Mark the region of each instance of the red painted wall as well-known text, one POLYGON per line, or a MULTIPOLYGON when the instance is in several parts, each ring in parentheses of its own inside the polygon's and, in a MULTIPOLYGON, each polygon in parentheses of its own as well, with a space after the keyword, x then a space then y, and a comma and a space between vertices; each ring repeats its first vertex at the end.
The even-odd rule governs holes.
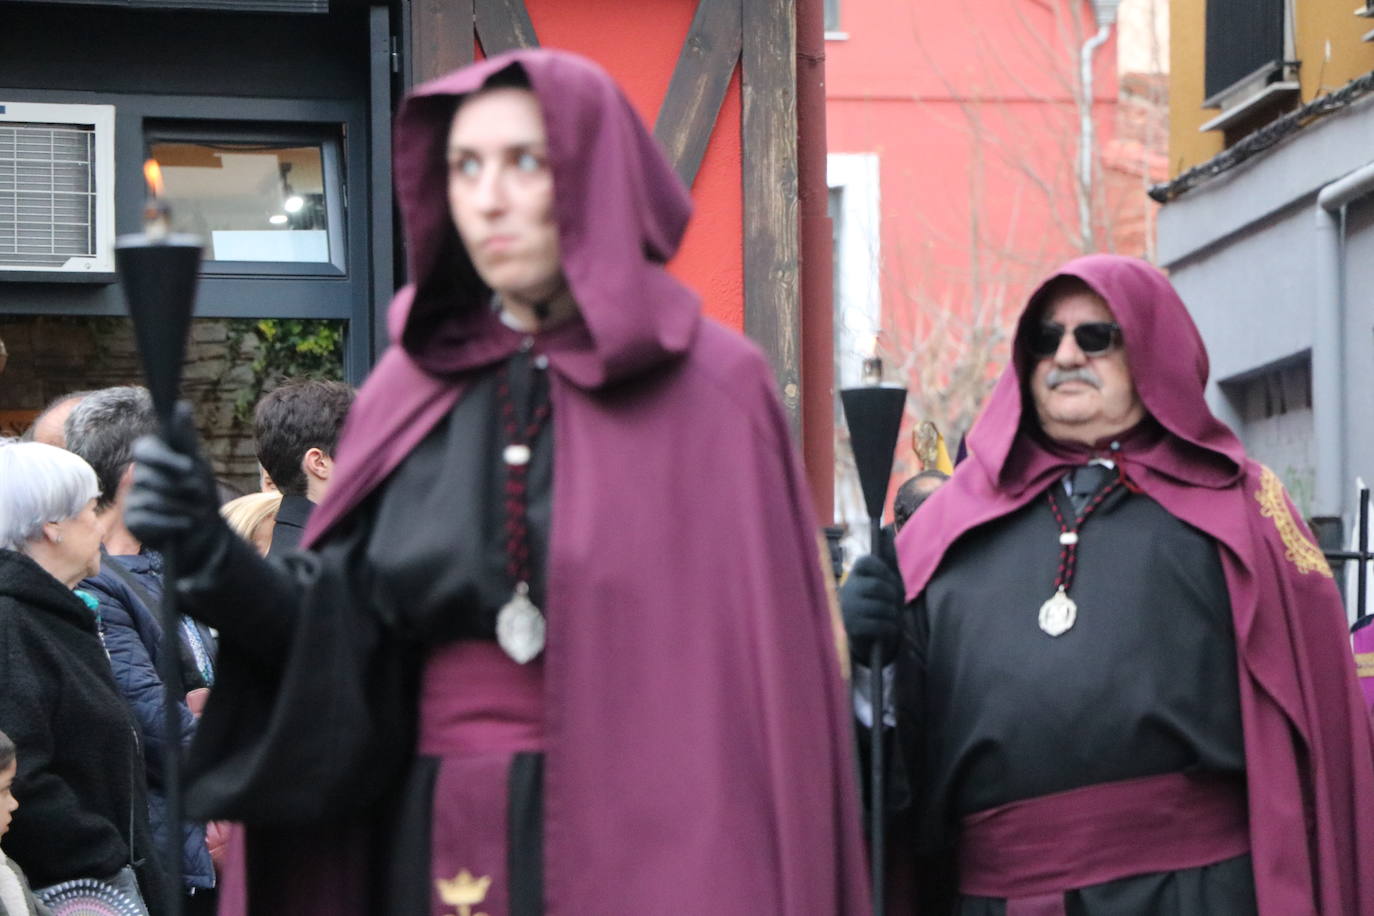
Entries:
MULTIPOLYGON (((907 343, 922 340, 938 354, 964 332, 975 301, 1000 303, 1002 317, 1016 313, 1033 285, 1057 264, 1076 254, 1077 205, 1074 188, 1079 115, 1073 101, 1080 43, 1096 30, 1089 3, 1082 3, 1076 31, 1068 0, 965 0, 959 3, 895 3, 890 0, 841 0, 839 30, 849 37, 826 41, 828 145, 830 153, 877 153, 879 161, 882 352, 892 361, 912 352, 907 343)), ((1117 101, 1115 32, 1095 54, 1094 111, 1100 149, 1112 141, 1117 101)), ((1113 248, 1111 204, 1103 203, 1097 217, 1103 236, 1097 247, 1113 248)), ((933 399, 948 377, 903 380, 933 399)), ((900 446, 895 476, 903 479, 914 471, 910 448, 900 446)))
MULTIPOLYGON (((1056 22, 1053 0, 1009 4, 1002 0, 967 0, 958 4, 894 4, 885 0, 843 0, 841 27, 849 39, 827 41, 828 133, 830 152, 876 152, 880 155, 884 312, 900 312, 906 286, 956 307, 969 282, 974 235, 982 239, 982 247, 1014 253, 1001 280, 1021 291, 1050 264, 1074 253, 1069 234, 1077 219, 1071 182, 1078 117, 1065 81, 1075 78, 1077 42, 1066 16, 1056 22)), ((1114 38, 1096 53, 1095 92, 1099 138, 1110 141, 1117 91, 1114 38)))
MULTIPOLYGON (((633 3, 605 4, 570 3, 565 0, 526 0, 540 45, 572 50, 598 61, 622 86, 645 121, 652 129, 697 4, 695 0, 639 0, 633 3)), ((744 326, 741 151, 741 101, 738 67, 692 190, 696 210, 679 254, 670 265, 671 271, 701 294, 707 314, 740 331, 744 326)))

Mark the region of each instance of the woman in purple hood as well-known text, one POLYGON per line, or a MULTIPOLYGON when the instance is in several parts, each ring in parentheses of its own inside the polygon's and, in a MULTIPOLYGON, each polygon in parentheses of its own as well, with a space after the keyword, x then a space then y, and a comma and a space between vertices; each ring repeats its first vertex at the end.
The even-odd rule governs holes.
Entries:
POLYGON ((391 308, 392 345, 362 390, 345 426, 331 492, 312 517, 303 552, 269 566, 216 521, 209 475, 193 448, 144 441, 128 521, 150 543, 177 537, 193 571, 186 591, 193 612, 222 631, 221 674, 194 747, 189 800, 194 814, 247 823, 247 901, 252 912, 306 914, 860 913, 867 901, 841 668, 805 488, 764 358, 749 342, 703 318, 697 297, 666 272, 691 212, 686 191, 614 82, 590 62, 563 52, 523 51, 488 60, 416 89, 398 116, 395 163, 412 279, 391 308))

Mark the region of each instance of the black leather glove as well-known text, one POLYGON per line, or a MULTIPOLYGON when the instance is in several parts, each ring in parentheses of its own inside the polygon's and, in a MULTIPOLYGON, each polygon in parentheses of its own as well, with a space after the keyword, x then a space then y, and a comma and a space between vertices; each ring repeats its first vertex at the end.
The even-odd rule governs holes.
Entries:
POLYGON ((876 641, 882 644, 884 662, 890 661, 896 653, 904 604, 904 589, 900 576, 876 555, 866 555, 855 562, 839 593, 842 614, 852 656, 860 664, 869 665, 872 647, 876 641))
POLYGON ((160 550, 175 544, 179 575, 194 577, 210 567, 224 554, 234 535, 220 515, 217 488, 212 469, 201 453, 190 406, 181 401, 177 406, 169 442, 158 436, 142 436, 133 445, 134 475, 125 510, 125 524, 140 540, 160 550))

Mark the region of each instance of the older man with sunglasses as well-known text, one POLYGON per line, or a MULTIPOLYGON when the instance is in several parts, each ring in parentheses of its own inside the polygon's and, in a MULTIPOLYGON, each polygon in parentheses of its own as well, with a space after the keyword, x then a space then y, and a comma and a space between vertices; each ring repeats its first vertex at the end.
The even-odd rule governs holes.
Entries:
POLYGON ((1135 259, 1095 255, 1067 263, 1032 296, 1017 327, 1012 361, 969 436, 970 456, 897 538, 902 583, 886 581, 898 621, 896 746, 908 784, 896 821, 915 850, 922 912, 1200 916, 1204 914, 1374 914, 1374 735, 1358 694, 1340 600, 1329 569, 1274 473, 1248 458, 1239 440, 1206 406, 1207 357, 1185 307, 1162 273, 1135 259))

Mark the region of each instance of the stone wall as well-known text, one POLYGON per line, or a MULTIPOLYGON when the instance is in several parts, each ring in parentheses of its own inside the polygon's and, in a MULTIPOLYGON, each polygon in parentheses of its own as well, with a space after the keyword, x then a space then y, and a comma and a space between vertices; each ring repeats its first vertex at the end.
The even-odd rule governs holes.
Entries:
MULTIPOLYGON (((130 322, 124 318, 37 317, 0 317, 0 335, 9 356, 0 378, 0 417, 14 421, 27 412, 35 412, 66 392, 141 382, 141 372, 130 322)), ((255 399, 258 386, 269 387, 277 381, 270 373, 255 373, 253 363, 261 350, 256 335, 244 331, 252 322, 235 322, 219 319, 195 319, 184 367, 183 396, 193 404, 204 447, 221 479, 245 491, 258 489, 258 471, 249 422, 241 418, 255 399)), ((16 422, 4 434, 18 433, 16 422)))

